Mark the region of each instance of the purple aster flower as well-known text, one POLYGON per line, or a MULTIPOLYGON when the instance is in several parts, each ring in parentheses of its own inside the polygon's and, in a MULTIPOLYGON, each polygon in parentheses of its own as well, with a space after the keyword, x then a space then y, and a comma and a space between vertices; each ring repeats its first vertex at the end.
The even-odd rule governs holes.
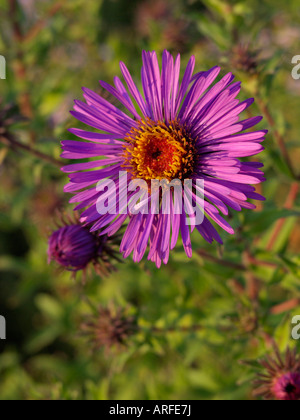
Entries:
POLYGON ((263 373, 259 373, 259 378, 255 383, 257 387, 255 391, 255 396, 261 396, 269 400, 286 400, 284 401, 293 400, 300 400, 300 359, 296 352, 296 350, 292 351, 289 349, 287 350, 284 359, 280 354, 278 348, 276 347, 274 356, 269 356, 259 364, 267 371, 263 373))
POLYGON ((267 130, 247 131, 261 121, 262 117, 256 117, 240 120, 239 114, 250 106, 254 100, 250 99, 240 102, 237 97, 242 84, 233 81, 234 77, 230 72, 212 86, 220 71, 219 67, 193 74, 195 63, 194 56, 190 59, 181 82, 179 82, 180 66, 180 54, 174 59, 167 51, 163 52, 161 72, 155 52, 143 52, 143 63, 141 75, 143 95, 137 87, 124 63, 119 63, 126 85, 118 77, 114 77, 114 87, 101 80, 100 85, 122 105, 122 110, 89 89, 83 88, 85 102, 76 100, 72 115, 86 125, 93 127, 97 131, 87 131, 80 129, 70 129, 81 141, 62 141, 63 158, 70 159, 97 158, 87 162, 68 165, 62 169, 69 174, 70 182, 65 188, 66 192, 76 193, 70 202, 79 203, 75 210, 85 209, 80 220, 91 227, 91 231, 102 229, 102 235, 113 235, 127 221, 127 228, 122 240, 120 250, 125 259, 133 252, 134 261, 141 261, 149 244, 148 259, 156 263, 157 268, 168 261, 170 250, 175 247, 180 233, 187 257, 192 257, 191 233, 196 228, 206 241, 222 243, 222 239, 214 226, 213 222, 232 235, 235 231, 220 214, 228 215, 229 208, 239 211, 243 208, 256 208, 248 199, 264 200, 251 185, 264 181, 261 163, 240 161, 240 158, 253 156, 264 150, 261 145, 267 130), (165 203, 168 210, 162 209, 163 192, 154 193, 150 186, 154 180, 164 181, 171 186, 172 195, 165 203), (189 199, 185 201, 182 192, 174 187, 173 180, 182 186, 190 179, 194 184, 187 189, 186 195, 189 199), (143 195, 143 187, 138 183, 138 189, 128 188, 134 179, 146 182, 147 196, 143 195), (189 223, 187 219, 195 214, 194 208, 202 214, 201 222, 189 223), (150 203, 154 196, 159 200, 158 211, 152 210, 150 203), (106 214, 99 211, 99 201, 106 202, 106 214), (130 207, 131 201, 143 207, 143 211, 137 212, 137 206, 130 207), (111 188, 112 183, 106 183, 107 179, 114 182, 115 188, 111 188), (125 190, 127 195, 124 202, 123 195, 125 190), (126 174, 125 180, 119 173, 126 174))
POLYGON ((91 263, 99 275, 104 275, 115 269, 109 260, 113 259, 118 260, 114 246, 117 242, 117 237, 108 238, 107 236, 100 236, 92 233, 77 220, 69 218, 67 220, 61 216, 61 220, 63 225, 53 232, 49 238, 48 249, 48 262, 55 261, 61 267, 67 270, 75 273, 82 270, 84 274, 91 263))

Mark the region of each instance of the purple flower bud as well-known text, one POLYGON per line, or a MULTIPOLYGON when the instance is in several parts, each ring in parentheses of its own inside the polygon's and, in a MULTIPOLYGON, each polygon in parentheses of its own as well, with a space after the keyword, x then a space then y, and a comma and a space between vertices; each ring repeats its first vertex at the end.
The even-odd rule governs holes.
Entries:
POLYGON ((87 270, 92 266, 95 272, 101 277, 106 276, 111 272, 116 270, 113 264, 114 261, 122 262, 118 256, 117 248, 120 244, 120 236, 114 234, 110 237, 96 233, 90 232, 88 228, 80 223, 77 214, 73 219, 62 214, 58 214, 60 221, 58 229, 53 232, 49 238, 48 253, 48 262, 55 261, 61 267, 76 274, 78 271, 82 270, 85 279, 87 270))
POLYGON ((85 228, 79 225, 72 225, 63 227, 53 233, 49 240, 48 257, 49 263, 53 260, 57 262, 60 265, 71 271, 76 271, 84 269, 97 255, 97 249, 96 238, 85 228))
POLYGON ((300 400, 300 372, 290 372, 284 374, 278 378, 274 382, 273 391, 275 396, 277 400, 284 400, 286 401, 291 400, 295 401, 296 400, 300 400))
POLYGON ((281 355, 277 347, 275 347, 275 354, 267 357, 259 362, 263 369, 264 367, 264 372, 258 372, 258 378, 255 382, 256 388, 254 392, 254 395, 263 397, 268 400, 300 400, 300 358, 297 354, 296 350, 292 351, 288 348, 283 358, 281 355))

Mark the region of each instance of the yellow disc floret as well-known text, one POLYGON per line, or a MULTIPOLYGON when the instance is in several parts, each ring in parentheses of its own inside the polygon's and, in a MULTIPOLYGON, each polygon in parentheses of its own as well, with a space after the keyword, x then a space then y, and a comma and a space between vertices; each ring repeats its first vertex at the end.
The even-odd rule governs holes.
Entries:
POLYGON ((172 121, 167 125, 163 122, 154 122, 150 120, 145 121, 141 120, 138 124, 138 128, 134 128, 130 131, 125 139, 127 142, 125 152, 125 162, 123 166, 132 174, 133 178, 143 179, 147 181, 154 179, 160 180, 165 179, 169 181, 173 179, 182 179, 192 172, 195 158, 195 150, 193 145, 193 141, 185 129, 176 121, 172 121))

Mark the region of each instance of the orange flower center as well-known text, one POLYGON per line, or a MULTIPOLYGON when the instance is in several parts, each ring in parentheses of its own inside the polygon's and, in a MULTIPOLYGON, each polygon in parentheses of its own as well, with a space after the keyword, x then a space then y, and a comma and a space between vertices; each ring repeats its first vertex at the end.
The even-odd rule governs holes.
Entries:
POLYGON ((125 162, 123 166, 132 174, 133 178, 147 180, 156 179, 160 180, 165 179, 169 181, 173 179, 181 179, 185 178, 192 173, 195 159, 195 153, 194 142, 184 127, 183 127, 176 121, 170 122, 168 126, 162 122, 154 122, 150 120, 145 121, 141 120, 138 128, 134 128, 130 131, 125 139, 127 142, 125 150, 125 162))

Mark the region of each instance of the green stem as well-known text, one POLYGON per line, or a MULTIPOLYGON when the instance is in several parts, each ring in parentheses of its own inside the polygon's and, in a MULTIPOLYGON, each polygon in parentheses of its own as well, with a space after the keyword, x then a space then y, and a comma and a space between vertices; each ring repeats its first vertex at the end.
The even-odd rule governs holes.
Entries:
POLYGON ((63 166, 63 162, 60 161, 37 150, 31 146, 27 145, 24 144, 16 140, 13 136, 10 135, 6 137, 0 136, 0 142, 6 146, 11 148, 13 150, 17 148, 27 152, 36 157, 45 161, 46 162, 59 167, 61 168, 63 166))

